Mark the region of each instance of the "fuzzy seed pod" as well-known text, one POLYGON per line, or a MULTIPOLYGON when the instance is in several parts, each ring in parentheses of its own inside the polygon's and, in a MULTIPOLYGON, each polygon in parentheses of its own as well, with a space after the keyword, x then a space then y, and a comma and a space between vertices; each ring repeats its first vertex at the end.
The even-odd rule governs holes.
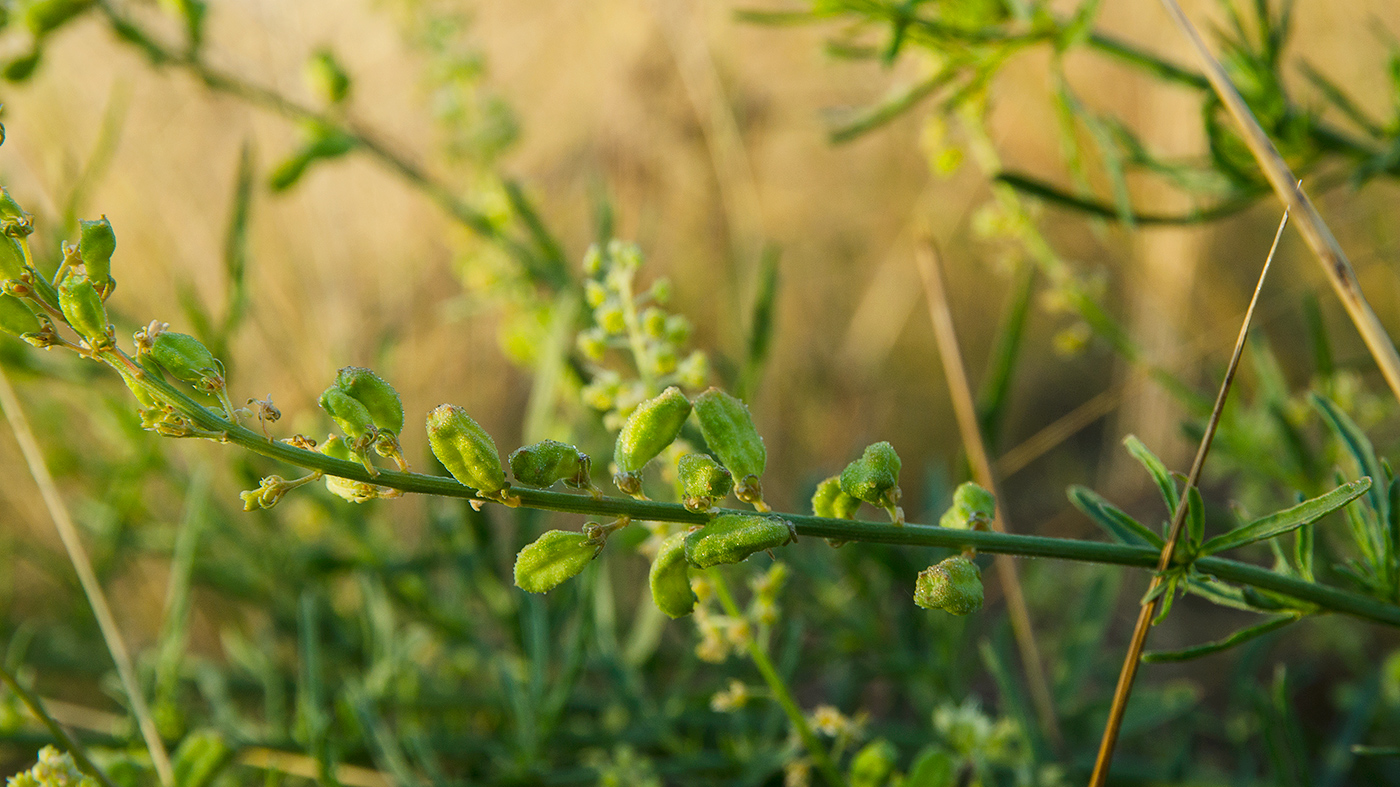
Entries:
POLYGON ((516 481, 527 486, 539 488, 547 488, 562 480, 566 486, 578 489, 593 489, 590 476, 591 459, 575 446, 553 440, 547 439, 531 445, 519 448, 509 456, 509 465, 516 481))
POLYGON ((703 568, 724 564, 739 563, 755 552, 782 546, 796 540, 796 532, 792 524, 777 517, 746 514, 727 514, 717 517, 701 529, 687 535, 685 547, 686 557, 691 564, 703 568))
POLYGON ((70 326, 94 348, 109 343, 109 325, 102 299, 88 279, 78 275, 68 275, 59 286, 59 305, 70 326))
POLYGON ((541 535, 537 540, 523 548, 518 554, 514 567, 514 580, 517 587, 532 593, 544 593, 579 573, 596 557, 602 547, 589 541, 588 537, 581 533, 555 530, 551 530, 541 535))
POLYGON ((152 342, 150 354, 157 364, 179 380, 206 390, 222 389, 223 379, 219 363, 199 340, 188 334, 165 331, 158 334, 152 342))
POLYGON ((324 391, 319 398, 319 405, 341 429, 346 436, 354 443, 365 445, 366 437, 375 434, 375 425, 370 412, 363 403, 347 394, 340 387, 332 386, 324 391))
MULTIPOLYGON (((373 486, 361 482, 328 474, 324 476, 325 485, 330 492, 350 502, 362 503, 375 497, 373 486)), ((332 458, 352 462, 360 461, 351 454, 350 448, 339 436, 331 435, 322 443, 316 447, 316 451, 332 458)))
POLYGON ((840 475, 840 489, 848 495, 887 510, 896 524, 903 524, 903 518, 897 507, 901 493, 897 482, 902 462, 889 442, 879 442, 866 448, 860 459, 851 463, 840 475))
POLYGON ((844 519, 853 519, 860 505, 860 501, 842 491, 839 476, 833 476, 826 479, 819 484, 811 500, 813 514, 820 517, 844 519))
POLYGON ((678 461, 678 474, 682 490, 683 503, 688 510, 699 512, 705 512, 710 510, 733 489, 733 478, 730 472, 706 454, 687 454, 678 461))
POLYGON ((730 472, 735 480, 735 494, 740 500, 757 505, 762 503, 760 478, 766 467, 766 452, 763 441, 755 429, 748 409, 742 401, 716 388, 710 388, 695 399, 695 409, 702 433, 710 449, 730 472))
POLYGON ((635 408, 624 424, 617 437, 614 459, 619 471, 613 480, 621 491, 634 496, 641 494, 640 470, 676 439, 692 408, 691 402, 673 385, 654 398, 643 402, 635 408))
POLYGON ((104 215, 101 219, 93 221, 85 220, 80 221, 80 236, 78 251, 86 270, 88 279, 99 284, 99 288, 104 288, 110 276, 111 260, 116 244, 115 236, 109 220, 104 215))
POLYGON ((939 525, 945 528, 958 529, 975 529, 980 526, 984 526, 991 522, 995 515, 996 499, 989 491, 972 482, 964 482, 954 492, 952 505, 940 518, 939 525))
POLYGON ((0 294, 0 330, 13 336, 22 337, 26 334, 40 331, 43 327, 37 316, 22 299, 6 294, 0 294))
POLYGON ((955 615, 964 615, 982 608, 983 590, 979 568, 970 559, 958 554, 920 572, 917 579, 914 600, 918 606, 928 609, 941 609, 955 615))
POLYGON ((443 403, 427 416, 427 427, 431 450, 438 459, 461 484, 477 489, 482 498, 498 496, 507 488, 504 469, 494 441, 486 431, 460 407, 443 403))
POLYGON ((653 600, 658 609, 674 620, 689 614, 694 610, 697 599, 691 588, 689 578, 689 564, 686 557, 686 537, 684 533, 676 533, 665 540, 652 563, 649 575, 650 586, 653 600))
POLYGON ((404 422, 404 412, 400 396, 392 386, 372 371, 361 367, 348 366, 338 370, 335 387, 361 404, 367 411, 375 427, 396 436, 402 433, 404 422))

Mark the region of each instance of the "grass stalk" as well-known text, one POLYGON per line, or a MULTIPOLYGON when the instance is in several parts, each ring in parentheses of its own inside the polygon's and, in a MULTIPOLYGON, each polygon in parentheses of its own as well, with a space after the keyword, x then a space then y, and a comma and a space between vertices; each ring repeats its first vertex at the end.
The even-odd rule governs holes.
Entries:
MULTIPOLYGON (((975 481, 991 492, 998 501, 1002 500, 979 423, 974 400, 960 349, 942 276, 940 261, 936 247, 931 242, 921 245, 916 255, 916 266, 923 281, 931 320, 960 433, 975 481)), ((1016 564, 1009 555, 998 555, 995 559, 998 575, 1031 696, 1041 723, 1054 746, 1061 747, 1063 740, 1016 564)), ((1004 506, 999 504, 994 513, 992 528, 998 532, 1006 532, 1004 506)))
POLYGON ((1244 316, 1231 358, 1222 381, 1210 416, 1176 508, 1166 543, 1161 550, 1156 570, 1138 617, 1120 674, 1090 781, 1090 787, 1102 787, 1106 782, 1114 751, 1147 636, 1162 599, 1154 592, 1163 582, 1163 574, 1172 563, 1186 520, 1189 493, 1198 483, 1238 367, 1261 292, 1289 217, 1289 211, 1285 210, 1262 268, 1249 305, 1244 316))
POLYGON ((1350 261, 1309 197, 1230 80, 1222 65, 1211 53, 1195 27, 1175 0, 1161 0, 1169 15, 1196 52, 1211 86, 1239 127, 1244 140, 1273 189, 1294 217, 1300 231, 1311 248, 1395 396, 1400 400, 1400 354, 1362 292, 1350 261))

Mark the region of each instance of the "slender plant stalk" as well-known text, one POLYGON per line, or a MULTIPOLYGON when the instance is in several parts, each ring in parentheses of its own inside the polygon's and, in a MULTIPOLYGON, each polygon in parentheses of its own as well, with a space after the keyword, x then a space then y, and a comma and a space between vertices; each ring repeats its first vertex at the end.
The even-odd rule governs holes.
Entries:
POLYGON ((47 712, 39 698, 24 687, 10 671, 0 664, 0 679, 23 703, 37 719, 41 721, 60 744, 73 758, 78 767, 101 783, 102 787, 115 787, 104 772, 100 770, 88 755, 85 748, 55 719, 47 712))
POLYGON ((18 400, 4 372, 0 368, 0 404, 75 570, 114 662, 119 676, 163 787, 173 787, 174 778, 169 756, 143 695, 128 651, 70 514, 58 491, 18 400))
POLYGON ((1231 82, 1223 67, 1207 48, 1199 33, 1175 0, 1160 0, 1170 16, 1197 53, 1212 87, 1241 130, 1245 142, 1276 193, 1288 209, 1295 214, 1300 231, 1313 251, 1395 396, 1400 400, 1400 354, 1363 294, 1353 268, 1345 253, 1295 176, 1231 82))
MULTIPOLYGON (((929 311, 962 441, 976 481, 991 492, 998 501, 1002 500, 976 414, 976 407, 958 342, 942 276, 939 254, 935 246, 930 242, 921 245, 916 255, 916 265, 924 284, 929 311)), ((1009 555, 998 555, 994 561, 1031 695, 1042 724, 1056 749, 1064 744, 1016 564, 1009 555)), ((999 504, 994 513, 992 528, 998 532, 1006 532, 1004 506, 999 504)))
MULTIPOLYGON (((757 637, 749 637, 747 648, 750 657, 761 674, 774 698, 782 708, 817 767, 832 787, 845 787, 846 781, 840 774, 825 748, 815 734, 757 637)), ((722 574, 718 568, 711 568, 707 575, 715 587, 716 594, 728 615, 738 618, 742 616, 722 574)))
POLYGON ((1260 274, 1248 308, 1244 316, 1231 358, 1218 392, 1211 415, 1200 443, 1175 512, 1167 540, 1161 551, 1154 576, 1136 622, 1128 652, 1124 660, 1089 785, 1093 787, 1102 787, 1106 782, 1115 746, 1148 633, 1162 599, 1154 592, 1163 582, 1163 575, 1172 563, 1187 514, 1189 493, 1197 484, 1216 432, 1223 409, 1242 355, 1258 300, 1289 217, 1286 208, 1260 274))

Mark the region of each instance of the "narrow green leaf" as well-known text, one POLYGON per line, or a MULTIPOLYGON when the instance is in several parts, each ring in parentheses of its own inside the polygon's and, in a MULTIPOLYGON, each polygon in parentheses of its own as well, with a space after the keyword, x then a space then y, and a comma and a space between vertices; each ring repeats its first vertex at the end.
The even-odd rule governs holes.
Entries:
POLYGON ((1300 619, 1297 615, 1286 615, 1241 630, 1219 640, 1192 647, 1174 651, 1150 651, 1143 654, 1142 661, 1146 663, 1175 662, 1191 660, 1224 651, 1281 628, 1300 619))
POLYGON ((1033 300, 1036 266, 1028 263, 1021 263, 1010 304, 1004 312, 998 328, 987 370, 983 376, 977 404, 978 421, 989 450, 996 451, 1005 415, 1013 376, 1020 354, 1028 315, 1033 300))
MULTIPOLYGON (((1322 414, 1336 435, 1341 440, 1358 463, 1362 475, 1377 479, 1384 478, 1382 469, 1370 441, 1354 421, 1332 402, 1319 394, 1314 393, 1311 398, 1313 404, 1322 414)), ((1381 521, 1387 521, 1389 517, 1388 507, 1383 484, 1372 488, 1368 498, 1373 508, 1380 516, 1381 521)))
POLYGON ((1308 525, 1346 505, 1372 488, 1371 478, 1364 477, 1343 485, 1325 494, 1257 520, 1205 542, 1200 551, 1200 555, 1209 555, 1277 536, 1303 526, 1308 525))
POLYGON ((547 227, 517 181, 509 179, 503 181, 504 190, 513 210, 523 223, 540 254, 539 263, 541 267, 540 273, 546 281, 560 288, 568 284, 571 276, 564 251, 547 227))
POLYGON ((1165 466, 1163 462, 1134 435, 1129 435, 1124 441, 1124 445, 1132 456, 1142 464, 1153 478, 1161 493, 1170 515, 1174 514, 1179 501, 1179 492, 1175 480, 1165 466))
POLYGON ((758 384, 770 350, 773 331, 775 305, 779 282, 779 261, 780 251, 776 245, 769 245, 764 249, 761 261, 757 288, 752 305, 746 356, 742 373, 736 393, 740 399, 746 399, 758 384))
POLYGON ((248 290, 246 280, 248 257, 248 237, 254 181, 256 173, 251 143, 245 140, 240 150, 238 165, 225 235, 223 259, 226 282, 226 303, 222 324, 216 336, 212 336, 211 350, 217 357, 226 359, 231 355, 227 351, 228 343, 245 315, 248 303, 248 290))
POLYGON ((1159 535, 1129 516, 1096 493, 1084 487, 1076 485, 1068 489, 1068 498, 1072 504, 1121 543, 1132 545, 1145 545, 1160 549, 1165 546, 1165 542, 1159 535))
POLYGON ((1187 517, 1188 543, 1193 553, 1204 541, 1204 505, 1198 487, 1189 487, 1187 504, 1188 508, 1187 517))

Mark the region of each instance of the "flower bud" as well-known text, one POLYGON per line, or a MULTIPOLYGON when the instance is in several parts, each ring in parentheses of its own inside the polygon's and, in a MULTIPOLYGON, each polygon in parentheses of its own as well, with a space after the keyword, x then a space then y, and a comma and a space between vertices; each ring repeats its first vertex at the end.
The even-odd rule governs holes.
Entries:
POLYGON ((23 300, 12 295, 6 294, 0 294, 0 330, 13 336, 22 338, 26 334, 37 332, 41 330, 43 326, 35 314, 23 300))
POLYGON ((667 316, 661 309, 654 307, 648 307, 640 316, 643 331, 651 338, 660 339, 665 337, 667 316))
POLYGON ((607 303, 594 310, 594 318, 600 328, 609 335, 621 334, 627 332, 627 324, 622 308, 614 303, 607 303))
POLYGON ((577 336, 576 345, 581 353, 591 361, 602 361, 607 349, 607 338, 604 332, 596 328, 592 328, 580 332, 577 336))
POLYGON ((654 603, 667 616, 674 619, 690 614, 694 609, 697 599, 690 586, 689 567, 686 557, 686 537, 684 533, 676 533, 665 540, 652 563, 649 574, 650 587, 654 603))
POLYGON ((481 497, 497 497, 507 488, 504 470, 494 441, 486 431, 460 407, 443 403, 427 416, 427 429, 432 452, 457 481, 465 485, 477 489, 481 497))
POLYGON ((709 447, 733 476, 736 484, 735 493, 740 500, 757 505, 762 504, 760 478, 766 467, 766 452, 763 441, 756 431, 747 407, 738 399, 716 388, 710 388, 695 399, 695 409, 702 433, 709 447))
POLYGON ((826 479, 819 484, 811 500, 813 515, 825 518, 853 519, 860 505, 860 501, 842 491, 839 476, 833 476, 826 479))
POLYGON ((319 398, 319 405, 341 429, 346 436, 355 444, 365 445, 368 437, 374 435, 375 427, 372 415, 365 405, 336 386, 332 386, 324 391, 319 398))
POLYGON ((546 439, 535 444, 519 448, 509 456, 509 465, 516 481, 525 485, 538 488, 547 488, 561 480, 567 486, 578 489, 594 489, 590 476, 591 461, 589 456, 581 452, 577 447, 554 440, 546 439))
POLYGON ((593 279, 590 279, 584 282, 584 291, 585 301, 591 309, 596 309, 602 305, 606 300, 608 296, 608 290, 603 284, 593 279))
POLYGON ((150 354, 157 364, 180 380, 206 390, 214 390, 223 386, 223 379, 219 363, 199 340, 190 335, 176 332, 162 331, 152 340, 150 354))
POLYGON ((680 364, 677 369, 677 375, 681 385, 691 389, 706 386, 709 374, 709 367, 708 358, 703 351, 695 350, 690 353, 680 364))
POLYGON ((983 589, 980 576, 980 569, 970 559, 958 554, 920 572, 917 579, 914 600, 918 606, 928 609, 941 609, 955 615, 964 615, 981 608, 983 601, 983 589))
MULTIPOLYGON (((328 491, 349 502, 362 503, 377 497, 374 486, 357 481, 328 474, 323 477, 328 491)), ((320 445, 316 447, 316 451, 334 459, 353 462, 360 461, 351 454, 350 448, 339 436, 331 435, 320 445)))
POLYGON ((108 321, 102 299, 91 283, 86 277, 71 274, 65 277, 59 288, 59 305, 68 323, 91 347, 96 348, 110 343, 108 321))
POLYGON ((683 503, 688 510, 699 512, 705 512, 711 510, 719 499, 726 497, 733 488, 733 479, 730 472, 706 454, 687 454, 678 461, 678 474, 682 490, 683 503))
POLYGON ((722 564, 738 563, 756 552, 781 546, 796 540, 796 532, 792 524, 777 517, 746 514, 726 514, 715 518, 704 527, 686 536, 685 551, 687 560, 693 565, 704 568, 722 564))
POLYGON ((636 407, 621 428, 616 441, 614 459, 619 471, 614 480, 620 490, 633 496, 641 494, 640 470, 676 439, 692 408, 690 401, 673 385, 654 398, 643 402, 636 407))
POLYGON ((901 461, 889 442, 879 442, 866 448, 861 458, 850 464, 840 475, 840 489, 850 496, 887 510, 895 524, 903 525, 903 517, 897 506, 901 494, 898 484, 901 461))
POLYGON ((345 100, 350 88, 350 78, 330 49, 322 48, 315 52, 305 66, 305 79, 312 90, 325 104, 337 104, 345 100))
POLYGON ((952 505, 941 517, 939 523, 941 527, 955 529, 976 529, 980 526, 984 527, 992 521, 995 515, 996 499, 989 491, 972 482, 965 482, 955 490, 952 505))
POLYGON ((111 259, 115 249, 116 239, 110 223, 105 216, 96 221, 80 220, 80 236, 78 251, 86 270, 88 279, 94 282, 99 289, 106 289, 106 283, 110 277, 111 259))
POLYGON ((403 432, 404 412, 400 396, 392 386, 372 371, 361 367, 348 366, 338 370, 335 387, 362 405, 368 413, 375 427, 396 436, 403 432))
POLYGON ((552 530, 541 535, 537 540, 523 548, 518 554, 514 567, 514 580, 517 587, 532 593, 544 593, 581 572, 599 553, 601 546, 590 542, 589 538, 582 533, 552 530))

